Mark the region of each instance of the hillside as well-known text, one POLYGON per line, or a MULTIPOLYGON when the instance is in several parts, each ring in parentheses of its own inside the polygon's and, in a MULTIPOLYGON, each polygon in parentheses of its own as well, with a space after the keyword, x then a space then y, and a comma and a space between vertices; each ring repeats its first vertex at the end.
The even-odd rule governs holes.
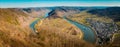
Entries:
POLYGON ((46 8, 42 7, 44 8, 20 8, 20 10, 22 10, 29 15, 33 17, 42 17, 46 14, 45 13, 50 11, 52 9, 50 8, 46 8))
POLYGON ((0 47, 17 47, 15 46, 23 47, 27 47, 30 45, 26 44, 29 42, 25 42, 26 38, 29 38, 27 37, 30 33, 32 31, 28 28, 30 27, 28 26, 30 21, 27 20, 32 18, 28 17, 28 15, 27 15, 21 11, 20 11, 16 9, 0 9, 0 27, 1 25, 0 30, 0 47))
POLYGON ((120 16, 119 10, 120 8, 118 7, 71 7, 59 6, 57 7, 45 7, 27 8, 0 8, 0 47, 102 47, 112 47, 119 46, 119 41, 120 25, 120 19, 119 14, 120 16), (95 35, 94 40, 96 40, 95 43, 90 43, 84 39, 85 37, 85 31, 87 31, 86 33, 88 38, 88 40, 90 40, 89 38, 90 36, 88 35, 92 33, 87 34, 90 30, 89 29, 93 30, 91 32, 95 35), (30 28, 31 23, 33 23, 32 27, 35 28, 35 31, 30 28), (63 17, 65 17, 70 20, 68 21, 63 17), (39 22, 36 22, 36 19, 41 19, 37 21, 39 22), (70 23, 70 21, 74 22, 75 23, 70 23), (34 31, 35 33, 35 34, 33 33, 34 31), (43 17, 46 16, 45 18, 43 17), (77 27, 80 26, 82 27, 77 27))
POLYGON ((47 19, 43 20, 45 22, 39 27, 36 23, 36 28, 39 32, 36 35, 32 33, 32 31, 29 27, 30 23, 36 18, 30 16, 20 9, 5 9, 1 8, 0 11, 0 27, 1 25, 0 30, 0 47, 57 47, 55 46, 60 47, 82 47, 80 46, 85 47, 93 47, 93 45, 86 42, 82 40, 80 36, 82 35, 79 33, 78 34, 78 30, 79 32, 81 31, 80 30, 65 21, 61 19, 52 19, 48 20, 47 19), (65 25, 61 24, 64 23, 65 25), (58 22, 57 20, 58 20, 60 21, 58 22), (47 24, 49 26, 47 26, 46 25, 47 24), (47 27, 50 26, 48 27, 52 27, 50 28, 47 27), (66 27, 64 26, 66 25, 66 27), (49 24, 50 23, 52 24, 49 24), (72 30, 69 30, 70 29, 72 30))

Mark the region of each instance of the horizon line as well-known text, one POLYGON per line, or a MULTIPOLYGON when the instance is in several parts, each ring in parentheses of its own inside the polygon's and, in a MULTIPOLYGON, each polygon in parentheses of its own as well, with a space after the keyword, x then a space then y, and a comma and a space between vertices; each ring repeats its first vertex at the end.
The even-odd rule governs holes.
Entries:
MULTIPOLYGON (((65 7, 120 7, 120 6, 115 5, 117 6, 110 5, 106 5, 102 6, 103 5, 99 6, 101 5, 97 6, 99 5, 93 6, 92 5, 90 6, 86 5, 88 6, 62 6, 65 7)), ((63 7, 61 6, 30 6, 28 7, 0 7, 1 8, 36 8, 39 7, 37 8, 42 7, 63 7)))

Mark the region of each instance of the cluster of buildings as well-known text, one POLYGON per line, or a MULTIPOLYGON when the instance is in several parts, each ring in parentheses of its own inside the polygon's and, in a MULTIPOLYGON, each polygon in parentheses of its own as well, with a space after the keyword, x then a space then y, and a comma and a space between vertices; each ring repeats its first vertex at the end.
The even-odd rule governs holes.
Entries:
POLYGON ((94 30, 97 36, 97 40, 96 43, 102 45, 100 44, 109 43, 112 39, 112 37, 114 33, 117 33, 118 29, 116 24, 114 22, 110 23, 107 23, 98 21, 94 21, 89 19, 88 21, 90 24, 90 25, 94 30))

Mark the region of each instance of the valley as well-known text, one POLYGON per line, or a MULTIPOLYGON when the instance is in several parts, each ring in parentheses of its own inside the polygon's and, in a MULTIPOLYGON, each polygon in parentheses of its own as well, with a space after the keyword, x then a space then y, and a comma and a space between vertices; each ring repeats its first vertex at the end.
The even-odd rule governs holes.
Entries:
POLYGON ((51 7, 33 8, 0 8, 0 21, 1 25, 0 30, 0 47, 18 47, 16 46, 23 47, 82 47, 80 46, 85 47, 109 47, 120 46, 119 44, 120 30, 119 22, 120 22, 119 18, 120 12, 119 13, 120 7, 110 7, 102 8, 102 9, 98 7, 69 7, 61 6, 59 7, 51 7), (113 13, 110 11, 114 11, 113 13), (14 45, 15 44, 17 45, 14 45), (117 45, 114 45, 115 44, 117 45))

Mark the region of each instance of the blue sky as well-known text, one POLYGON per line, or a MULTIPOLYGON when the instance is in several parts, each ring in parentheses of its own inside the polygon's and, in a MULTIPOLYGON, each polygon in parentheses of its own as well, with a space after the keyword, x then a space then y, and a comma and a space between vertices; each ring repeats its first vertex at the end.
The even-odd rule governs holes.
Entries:
POLYGON ((45 7, 58 6, 120 6, 120 0, 0 0, 0 8, 8 8, 21 7, 45 7))

